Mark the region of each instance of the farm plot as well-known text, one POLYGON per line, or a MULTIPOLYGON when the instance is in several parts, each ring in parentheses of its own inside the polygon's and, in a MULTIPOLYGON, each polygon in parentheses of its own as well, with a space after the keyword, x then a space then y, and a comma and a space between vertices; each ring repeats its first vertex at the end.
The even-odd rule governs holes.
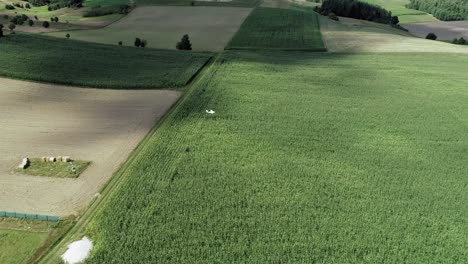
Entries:
MULTIPOLYGON (((68 32, 70 34, 72 39, 103 43, 116 45, 121 40, 125 46, 133 46, 135 38, 138 37, 148 41, 148 47, 167 49, 175 49, 177 43, 184 34, 189 34, 193 50, 204 51, 218 51, 223 49, 240 26, 251 10, 247 8, 195 7, 163 7, 147 6, 137 8, 124 18, 113 24, 102 29, 94 30, 74 31, 68 32)), ((67 32, 62 32, 58 33, 51 33, 50 36, 65 37, 67 32)))
POLYGON ((125 90, 106 90, 65 87, 1 79, 0 84, 0 148, 2 152, 0 158, 0 211, 64 216, 77 213, 86 206, 119 166, 155 123, 176 100, 180 94, 176 91, 154 90, 137 91, 125 90), (93 161, 91 165, 76 179, 19 175, 13 172, 23 157, 60 156, 69 156, 73 159, 93 161))
POLYGON ((254 10, 245 21, 239 30, 229 44, 227 49, 268 49, 297 50, 326 51, 320 33, 318 17, 315 12, 289 9, 269 8, 261 7, 254 10))
POLYGON ((47 238, 49 234, 42 232, 34 232, 11 230, 4 230, 0 229, 0 263, 7 264, 20 264, 25 263, 28 259, 34 252, 47 238))
POLYGON ((453 40, 454 38, 458 38, 462 37, 468 40, 468 21, 453 21, 449 22, 439 21, 437 22, 425 23, 405 24, 404 27, 406 28, 413 34, 423 38, 429 33, 435 33, 439 40, 453 40))
POLYGON ((382 7, 392 12, 392 14, 398 16, 400 23, 413 23, 426 22, 439 21, 431 15, 425 12, 417 10, 407 8, 404 6, 410 2, 407 0, 362 0, 362 1, 381 6, 382 7))
POLYGON ((206 53, 186 52, 178 52, 165 50, 141 49, 90 43, 30 34, 18 34, 10 35, 2 39, 0 47, 0 76, 29 80, 69 85, 102 88, 146 89, 153 88, 173 88, 185 86, 209 59, 211 55, 206 53))
POLYGON ((404 31, 396 29, 386 25, 348 18, 340 17, 340 21, 333 21, 326 17, 320 16, 320 21, 322 34, 326 47, 329 52, 440 52, 463 53, 468 53, 468 47, 460 46, 437 41, 432 41, 418 38, 404 31))
POLYGON ((123 174, 121 185, 115 189, 88 227, 87 233, 96 244, 88 263, 118 262, 199 263, 307 263, 311 262, 322 263, 439 263, 449 260, 457 263, 468 258, 466 247, 468 208, 468 166, 466 162, 468 147, 466 127, 468 121, 466 69, 468 57, 451 54, 394 53, 390 54, 268 53, 264 54, 240 52, 224 55, 189 96, 149 139, 123 174), (204 112, 211 109, 216 112, 211 115, 204 112))

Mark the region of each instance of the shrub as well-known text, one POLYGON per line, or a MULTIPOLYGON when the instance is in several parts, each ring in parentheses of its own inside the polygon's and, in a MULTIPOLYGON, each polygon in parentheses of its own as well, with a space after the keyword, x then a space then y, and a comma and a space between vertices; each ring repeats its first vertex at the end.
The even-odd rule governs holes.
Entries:
POLYGON ((122 46, 123 42, 122 44, 122 41, 119 41, 118 44, 120 46, 122 46))
POLYGON ((32 8, 31 7, 29 3, 28 3, 24 6, 28 9, 32 8))
POLYGON ((13 31, 15 29, 16 25, 14 23, 10 23, 9 26, 10 31, 13 31))
POLYGON ((437 38, 437 37, 434 33, 430 33, 426 35, 426 39, 432 40, 436 40, 437 38))
POLYGON ((50 25, 51 24, 47 21, 44 21, 42 24, 42 25, 44 28, 48 28, 50 25))
POLYGON ((66 35, 67 40, 68 39, 70 38, 70 34, 68 32, 66 35))
POLYGON ((466 41, 462 36, 458 41, 458 44, 463 45, 467 45, 468 43, 467 39, 466 41))
POLYGON ((9 19, 9 16, 7 15, 3 15, 4 20, 5 19, 9 19))
POLYGON ((147 41, 146 40, 142 40, 140 44, 140 48, 141 46, 143 48, 147 46, 147 41))
POLYGON ((141 43, 141 39, 140 38, 136 38, 134 42, 134 44, 136 47, 140 47, 141 43))
POLYGON ((38 15, 34 16, 35 20, 38 20, 38 16, 36 16, 38 15))
POLYGON ((34 25, 34 21, 30 19, 28 21, 29 26, 33 26, 34 25))
POLYGON ((4 36, 3 29, 4 25, 3 27, 3 24, 0 24, 0 38, 4 36))
POLYGON ((5 5, 5 9, 10 10, 14 10, 15 8, 13 5, 7 4, 5 5))
POLYGON ((394 25, 398 25, 400 22, 398 16, 392 16, 391 19, 391 24, 394 25))
POLYGON ((328 17, 333 20, 338 21, 339 21, 339 20, 338 16, 334 13, 329 13, 328 17))
POLYGON ((186 33, 182 38, 181 41, 176 44, 176 48, 179 50, 192 50, 192 44, 190 42, 189 37, 186 33))
POLYGON ((58 19, 60 18, 56 17, 52 20, 55 21, 56 23, 60 20, 58 19))

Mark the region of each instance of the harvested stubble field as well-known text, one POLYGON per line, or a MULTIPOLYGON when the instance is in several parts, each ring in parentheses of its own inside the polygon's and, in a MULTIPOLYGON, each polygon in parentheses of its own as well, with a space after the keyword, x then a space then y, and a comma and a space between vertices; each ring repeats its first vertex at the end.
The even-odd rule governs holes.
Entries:
POLYGON ((466 239, 468 232, 467 224, 468 178, 466 127, 468 122, 466 65, 468 57, 456 54, 392 53, 383 54, 269 53, 230 52, 216 63, 178 108, 148 140, 124 173, 121 184, 112 192, 88 227, 87 233, 96 244, 88 263, 118 262, 137 263, 155 262, 162 263, 258 263, 281 262, 306 263, 427 263, 462 262, 468 258, 466 239), (214 115, 205 114, 206 109, 216 110, 214 115))
POLYGON ((77 213, 89 203, 120 165, 156 122, 177 99, 179 95, 177 91, 155 90, 134 91, 130 90, 107 90, 57 86, 4 79, 0 79, 0 148, 3 152, 0 156, 0 210, 13 212, 65 216, 77 213), (76 179, 19 175, 13 172, 23 157, 60 156, 69 156, 73 159, 93 161, 91 165, 76 179))
POLYGON ((266 49, 297 50, 326 51, 321 37, 318 16, 316 13, 307 9, 303 10, 297 9, 282 9, 261 7, 254 10, 247 18, 239 30, 229 44, 227 49, 266 49))
POLYGON ((186 52, 180 52, 164 50, 134 48, 90 43, 23 33, 8 36, 2 39, 0 47, 0 76, 51 83, 99 88, 147 89, 152 88, 173 88, 185 86, 209 59, 211 55, 206 53, 186 52))
POLYGON ((429 52, 468 53, 468 47, 450 44, 448 43, 417 38, 407 32, 393 28, 387 25, 349 18, 340 17, 340 21, 334 21, 325 16, 320 16, 320 27, 323 38, 326 47, 329 52, 429 52))
POLYGON ((214 7, 198 7, 146 6, 137 8, 124 18, 113 24, 104 28, 96 30, 87 30, 51 33, 50 35, 64 38, 68 32, 72 39, 101 43, 117 45, 120 40, 126 46, 133 46, 135 38, 138 37, 147 40, 149 48, 176 49, 176 43, 181 40, 183 34, 189 34, 193 50, 204 51, 218 51, 223 49, 238 29, 252 9, 246 8, 214 7))
POLYGON ((439 40, 447 40, 451 41, 456 38, 464 37, 462 38, 468 39, 468 21, 452 21, 448 22, 442 21, 438 21, 436 22, 407 24, 403 26, 406 28, 413 34, 420 37, 425 38, 428 33, 435 33, 439 40))

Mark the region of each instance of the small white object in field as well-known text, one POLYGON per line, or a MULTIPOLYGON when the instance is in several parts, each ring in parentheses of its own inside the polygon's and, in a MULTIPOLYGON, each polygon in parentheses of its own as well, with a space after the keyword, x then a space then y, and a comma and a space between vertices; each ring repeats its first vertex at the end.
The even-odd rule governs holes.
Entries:
POLYGON ((48 160, 50 162, 55 162, 56 160, 56 158, 54 157, 49 157, 48 160))
POLYGON ((206 110, 206 113, 210 114, 214 114, 216 112, 212 110, 206 110))
POLYGON ((68 156, 64 156, 63 158, 62 156, 62 161, 65 162, 70 162, 71 160, 72 159, 68 156))
POLYGON ((74 167, 72 167, 71 170, 73 173, 76 173, 76 168, 74 167))
POLYGON ((26 157, 27 158, 23 158, 22 162, 18 167, 21 169, 25 169, 27 166, 28 168, 28 166, 30 162, 28 158, 26 157))
POLYGON ((67 250, 62 256, 63 261, 68 264, 74 264, 83 262, 89 255, 89 254, 93 247, 92 241, 91 241, 85 236, 80 240, 76 241, 68 245, 68 249, 67 250))

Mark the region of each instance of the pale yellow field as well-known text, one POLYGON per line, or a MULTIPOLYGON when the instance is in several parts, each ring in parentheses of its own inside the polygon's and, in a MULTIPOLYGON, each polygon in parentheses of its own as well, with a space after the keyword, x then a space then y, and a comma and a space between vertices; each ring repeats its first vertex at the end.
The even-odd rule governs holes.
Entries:
POLYGON ((105 90, 67 87, 19 81, 0 78, 0 148, 2 152, 0 158, 0 210, 4 211, 65 216, 72 214, 76 214, 88 204, 110 178, 114 172, 157 121, 178 98, 180 92, 163 90, 105 90), (23 157, 59 156, 70 156, 78 160, 88 160, 94 163, 77 179, 19 175, 12 173, 23 157))
POLYGON ((324 42, 329 52, 441 52, 468 53, 468 46, 455 45, 438 41, 432 41, 416 37, 404 31, 396 29, 386 25, 365 21, 341 17, 339 22, 331 20, 326 17, 320 16, 321 30, 324 42))

